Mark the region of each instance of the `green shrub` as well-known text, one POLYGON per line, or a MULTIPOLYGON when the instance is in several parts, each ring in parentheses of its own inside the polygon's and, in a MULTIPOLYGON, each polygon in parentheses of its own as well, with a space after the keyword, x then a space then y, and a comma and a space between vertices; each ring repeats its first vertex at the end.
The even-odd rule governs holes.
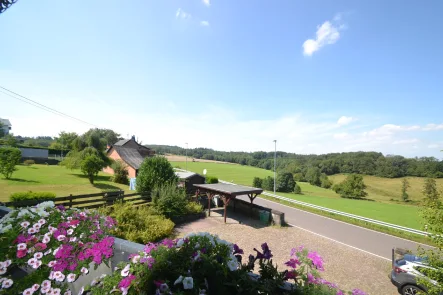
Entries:
POLYGON ((214 184, 219 182, 217 177, 213 176, 206 176, 206 183, 209 184, 214 184))
POLYGON ((297 184, 295 184, 294 189, 294 193, 297 194, 302 194, 302 192, 301 187, 297 184))
POLYGON ((35 200, 44 201, 53 200, 56 198, 56 194, 51 192, 35 192, 30 191, 26 192, 18 192, 11 194, 10 199, 11 202, 16 202, 30 200, 35 200))
POLYGON ((333 184, 329 178, 328 178, 326 174, 322 173, 320 179, 321 183, 320 187, 328 189, 331 188, 333 184))
POLYGON ((262 187, 264 190, 273 191, 274 189, 274 178, 269 176, 267 176, 267 177, 263 179, 262 186, 262 187))
POLYGON ((159 212, 169 218, 175 216, 181 216, 187 214, 186 207, 188 203, 188 199, 185 190, 177 187, 175 183, 170 184, 166 184, 157 188, 153 189, 151 194, 152 198, 152 206, 159 212))
POLYGON ((26 166, 30 166, 36 163, 35 162, 35 161, 31 159, 27 159, 29 160, 26 160, 22 163, 26 166))
POLYGON ((367 196, 367 192, 365 191, 366 187, 364 183, 363 177, 360 175, 355 174, 351 174, 347 176, 347 177, 344 181, 339 184, 334 185, 332 189, 343 198, 361 199, 366 197, 367 196))
POLYGON ((277 176, 276 185, 276 191, 281 192, 292 192, 294 189, 296 183, 295 183, 293 175, 289 172, 284 172, 286 173, 281 173, 277 176))
POLYGON ((137 183, 136 188, 139 193, 146 193, 151 192, 155 187, 162 186, 168 183, 177 183, 177 177, 170 162, 164 157, 160 157, 156 157, 146 158, 139 169, 137 177, 137 183))
POLYGON ((155 242, 171 235, 174 228, 174 223, 170 220, 161 215, 154 209, 147 206, 141 206, 135 207, 130 203, 125 203, 119 202, 111 206, 99 209, 100 213, 113 217, 117 222, 117 229, 114 230, 113 234, 117 237, 139 243, 145 244, 149 242, 155 242))
POLYGON ((116 160, 111 166, 114 172, 112 179, 113 182, 123 184, 128 185, 129 183, 128 173, 127 166, 124 162, 120 160, 116 160))
POLYGON ((262 179, 258 177, 254 177, 253 180, 252 186, 256 188, 262 188, 263 186, 263 181, 262 179))
POLYGON ((18 148, 10 147, 0 147, 0 174, 1 174, 7 179, 9 179, 12 175, 15 170, 16 172, 16 168, 15 166, 19 164, 21 157, 21 152, 18 148))
POLYGON ((202 205, 196 202, 190 202, 186 205, 185 210, 186 214, 197 214, 202 212, 203 210, 203 209, 202 205))

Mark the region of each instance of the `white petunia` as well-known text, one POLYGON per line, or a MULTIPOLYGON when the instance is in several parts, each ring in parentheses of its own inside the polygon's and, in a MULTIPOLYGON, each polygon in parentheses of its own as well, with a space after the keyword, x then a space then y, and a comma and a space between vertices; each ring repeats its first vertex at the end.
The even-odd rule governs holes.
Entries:
POLYGON ((234 260, 230 259, 227 263, 228 268, 232 271, 234 271, 238 269, 238 263, 237 259, 234 260))
POLYGON ((35 291, 31 288, 27 288, 29 289, 25 289, 22 294, 25 295, 32 295, 34 292, 35 291))
POLYGON ((80 287, 82 288, 80 289, 78 295, 83 295, 84 291, 84 287, 80 287))
POLYGON ((70 237, 69 241, 71 242, 75 242, 77 239, 77 237, 70 237))
POLYGON ((30 224, 30 222, 26 221, 23 222, 19 224, 24 228, 27 228, 30 224))
POLYGON ((27 248, 27 244, 25 243, 19 243, 17 246, 17 250, 25 250, 27 248))
POLYGON ((40 260, 36 260, 36 262, 31 266, 35 269, 39 268, 42 264, 42 261, 40 260))
POLYGON ((63 282, 65 278, 65 275, 60 271, 56 271, 53 273, 53 277, 56 281, 63 282))
POLYGON ((57 248, 53 250, 53 255, 55 256, 57 252, 58 252, 60 247, 57 248))
POLYGON ((50 261, 48 264, 49 267, 53 267, 56 263, 55 259, 54 261, 50 261))
POLYGON ((54 288, 56 289, 52 289, 52 295, 60 295, 61 291, 59 288, 54 288))
POLYGON ((42 226, 38 223, 35 223, 33 226, 33 228, 37 230, 38 231, 41 227, 42 226))
POLYGON ((75 231, 72 229, 68 229, 67 231, 67 235, 73 235, 71 234, 75 231))
POLYGON ((89 271, 87 268, 83 267, 82 266, 81 271, 82 273, 87 274, 89 271))
POLYGON ((72 295, 72 294, 70 290, 68 290, 62 295, 72 295))
POLYGON ((43 288, 43 286, 40 290, 41 293, 44 294, 48 294, 48 293, 51 289, 52 288, 48 287, 43 288))
POLYGON ((191 277, 185 277, 183 280, 183 286, 185 290, 193 289, 193 278, 191 277))
POLYGON ((37 259, 41 259, 43 257, 43 253, 41 252, 37 252, 34 254, 34 258, 37 259))
POLYGON ((122 269, 121 274, 121 276, 125 277, 129 275, 130 265, 128 264, 122 269))
POLYGON ((21 209, 17 216, 17 218, 22 218, 20 217, 28 216, 32 217, 34 216, 30 211, 26 209, 22 209, 22 211, 21 209))
POLYGON ((4 264, 7 268, 8 267, 11 265, 12 261, 8 259, 8 260, 5 261, 4 264))
POLYGON ((47 255, 51 253, 52 251, 52 249, 48 249, 47 251, 42 254, 47 255))
POLYGON ((43 225, 47 222, 46 221, 45 219, 41 219, 37 222, 41 225, 43 225))
POLYGON ((132 260, 132 263, 138 263, 140 259, 140 255, 136 255, 132 258, 131 262, 132 260))
POLYGON ((76 278, 76 275, 72 273, 71 273, 67 275, 67 281, 70 282, 74 282, 76 278))
POLYGON ((181 237, 180 239, 178 239, 177 243, 177 247, 182 247, 184 243, 184 241, 181 237))
POLYGON ((2 284, 2 288, 10 288, 13 284, 13 280, 9 279, 7 279, 3 281, 2 284))
POLYGON ((5 233, 12 229, 12 225, 10 224, 8 224, 8 225, 4 227, 0 225, 0 233, 5 233))
POLYGON ((28 265, 32 266, 36 263, 37 259, 33 258, 32 258, 30 259, 29 259, 27 263, 28 263, 28 265))
POLYGON ((36 284, 35 283, 32 287, 32 288, 34 292, 38 290, 40 287, 40 285, 36 284))
POLYGON ((2 275, 6 273, 7 272, 7 268, 5 267, 0 267, 0 275, 2 275))
POLYGON ((46 244, 50 242, 50 240, 49 236, 44 236, 43 240, 42 238, 42 243, 45 243, 46 244))
POLYGON ((34 228, 29 228, 28 230, 28 234, 34 234, 38 232, 39 231, 34 228))
POLYGON ((176 285, 182 283, 183 279, 183 276, 180 275, 174 283, 174 285, 176 285))
POLYGON ((64 235, 59 235, 57 238, 58 241, 62 241, 65 240, 66 236, 64 235))
POLYGON ((44 288, 50 288, 51 286, 51 282, 49 280, 45 280, 41 283, 41 287, 44 288))

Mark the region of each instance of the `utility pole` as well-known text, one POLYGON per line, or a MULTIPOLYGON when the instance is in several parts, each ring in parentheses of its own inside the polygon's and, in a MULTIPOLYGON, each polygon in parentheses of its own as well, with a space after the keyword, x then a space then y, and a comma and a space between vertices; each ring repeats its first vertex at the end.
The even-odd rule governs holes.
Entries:
POLYGON ((275 144, 274 160, 274 196, 276 192, 276 144, 277 140, 273 140, 273 141, 275 144))
POLYGON ((186 157, 186 171, 187 169, 187 159, 188 161, 187 157, 188 143, 186 143, 186 153, 185 151, 186 157))

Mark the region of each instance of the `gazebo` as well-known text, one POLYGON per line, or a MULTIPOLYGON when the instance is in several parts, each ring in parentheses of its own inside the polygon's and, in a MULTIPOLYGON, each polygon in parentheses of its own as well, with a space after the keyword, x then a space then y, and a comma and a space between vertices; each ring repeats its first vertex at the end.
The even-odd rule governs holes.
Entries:
POLYGON ((206 193, 208 197, 208 214, 210 217, 211 209, 211 201, 215 195, 219 195, 224 203, 224 221, 226 224, 227 208, 230 201, 240 195, 247 195, 252 205, 255 198, 264 191, 262 189, 244 186, 232 184, 222 183, 217 183, 215 184, 194 184, 194 187, 196 187, 196 196, 198 196, 202 193, 206 193))

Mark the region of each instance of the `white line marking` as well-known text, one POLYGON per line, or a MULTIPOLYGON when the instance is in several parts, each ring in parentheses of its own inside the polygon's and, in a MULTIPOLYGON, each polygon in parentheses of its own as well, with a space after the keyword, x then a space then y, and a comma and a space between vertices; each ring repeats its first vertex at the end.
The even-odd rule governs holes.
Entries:
POLYGON ((292 224, 287 223, 291 226, 305 231, 310 233, 321 237, 337 243, 351 248, 377 257, 388 261, 391 261, 391 259, 378 255, 362 249, 355 247, 350 245, 333 239, 319 234, 306 229, 300 227, 292 224))
POLYGON ((328 217, 324 216, 297 208, 293 207, 273 201, 269 200, 259 197, 260 200, 266 201, 268 202, 277 204, 288 208, 296 210, 313 215, 327 219, 329 219, 333 221, 342 223, 351 226, 358 227, 358 228, 384 235, 403 240, 416 244, 422 245, 431 248, 435 248, 435 247, 425 244, 418 242, 417 242, 400 237, 385 233, 370 229, 364 227, 338 220, 328 217))

